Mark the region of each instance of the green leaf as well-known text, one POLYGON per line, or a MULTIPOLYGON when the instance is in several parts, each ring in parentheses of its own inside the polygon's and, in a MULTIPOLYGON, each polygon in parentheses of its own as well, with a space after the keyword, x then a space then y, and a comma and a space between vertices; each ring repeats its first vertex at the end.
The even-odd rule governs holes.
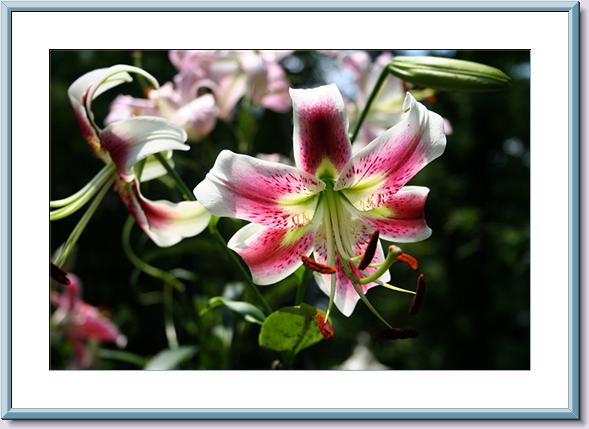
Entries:
POLYGON ((196 347, 192 346, 182 346, 177 348, 167 349, 162 351, 149 360, 145 367, 146 370, 169 370, 174 369, 181 363, 193 357, 197 351, 196 347))
POLYGON ((302 350, 315 344, 323 339, 317 325, 316 314, 318 310, 311 306, 306 304, 302 304, 298 306, 285 307, 269 315, 263 323, 259 336, 259 345, 266 348, 281 352, 289 352, 294 355, 302 350))
POLYGON ((209 300, 209 308, 215 308, 220 306, 224 306, 236 313, 244 317, 245 320, 251 323, 262 324, 265 319, 264 313, 257 307, 249 303, 240 301, 233 301, 220 297, 214 297, 209 300))
POLYGON ((474 62, 448 58, 425 56, 405 57, 399 56, 394 58, 388 65, 389 72, 398 77, 413 84, 442 91, 491 91, 503 89, 510 85, 511 78, 500 70, 493 67, 474 62))
POLYGON ((108 349, 99 349, 98 356, 102 359, 113 360, 128 363, 140 367, 144 367, 146 360, 141 356, 136 355, 128 352, 116 350, 108 349))

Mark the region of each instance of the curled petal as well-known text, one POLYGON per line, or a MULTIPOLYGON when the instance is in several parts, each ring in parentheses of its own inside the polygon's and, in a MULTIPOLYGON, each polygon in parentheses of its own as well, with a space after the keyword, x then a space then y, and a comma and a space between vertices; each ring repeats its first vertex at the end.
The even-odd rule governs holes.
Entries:
POLYGON ((351 155, 351 146, 347 134, 347 123, 342 96, 336 85, 332 84, 312 89, 291 89, 290 93, 293 103, 293 111, 294 130, 293 134, 294 154, 296 165, 305 172, 321 177, 328 176, 335 178, 337 174, 349 160, 351 155))
POLYGON ((405 114, 401 122, 388 130, 357 153, 353 157, 343 169, 335 186, 335 190, 342 190, 348 199, 361 211, 367 211, 378 207, 385 203, 419 171, 426 165, 443 153, 446 143, 443 125, 443 119, 435 113, 429 111, 421 104, 417 102, 411 94, 407 93, 404 105, 405 114))
POLYGON ((254 223, 250 223, 238 231, 228 242, 228 247, 240 255, 246 263, 250 269, 254 283, 261 285, 273 284, 287 277, 302 265, 301 254, 308 256, 312 250, 314 232, 310 225, 295 229, 280 229, 262 226, 254 223))
POLYGON ((276 228, 295 228, 309 223, 313 218, 318 200, 317 194, 325 188, 324 183, 294 167, 258 159, 224 150, 219 155, 213 167, 206 177, 194 190, 194 194, 201 203, 215 215, 237 218, 276 228))
POLYGON ((151 75, 143 70, 133 66, 125 65, 117 65, 110 67, 97 69, 83 75, 75 81, 68 89, 68 95, 76 113, 83 117, 77 119, 82 122, 81 126, 85 136, 87 131, 84 127, 91 126, 96 132, 99 128, 96 126, 91 108, 92 102, 95 98, 112 88, 117 86, 123 83, 132 81, 131 73, 135 73, 143 76, 155 87, 159 86, 157 80, 151 75))
MULTIPOLYGON (((424 216, 424 210, 429 189, 425 187, 415 186, 407 186, 402 188, 396 193, 391 196, 386 202, 378 204, 377 208, 371 210, 358 213, 363 219, 367 223, 380 231, 381 237, 389 241, 401 243, 422 241, 426 239, 431 235, 431 231, 426 222, 424 216)), ((375 205, 379 201, 375 198, 375 205)))
POLYGON ((140 227, 158 246, 163 247, 171 246, 179 242, 184 238, 195 236, 205 229, 210 219, 210 214, 198 201, 186 201, 175 203, 163 200, 153 201, 146 198, 140 193, 139 185, 136 180, 131 183, 119 182, 118 187, 119 195, 140 227))
MULTIPOLYGON (((336 256, 336 288, 334 302, 341 313, 347 317, 351 315, 360 297, 356 292, 350 280, 347 276, 342 267, 340 259, 336 256)), ((363 253, 371 240, 373 230, 360 222, 355 221, 350 224, 353 229, 354 245, 354 254, 358 255, 363 253)), ((317 262, 327 265, 327 256, 325 228, 321 227, 317 232, 314 245, 314 257, 317 262)), ((332 275, 326 275, 314 273, 315 278, 320 288, 325 294, 329 296, 332 275)), ((384 255, 382 247, 379 241, 374 258, 372 263, 379 263, 384 261, 384 255)), ((360 285, 364 294, 371 288, 378 285, 375 283, 371 283, 364 285, 360 285)), ((384 282, 388 282, 391 279, 388 271, 378 279, 384 282)), ((378 268, 369 266, 364 271, 369 275, 378 268)))
POLYGON ((174 150, 189 150, 189 146, 184 144, 187 138, 186 132, 181 128, 162 118, 141 116, 113 123, 103 130, 100 135, 102 146, 109 154, 116 166, 119 177, 128 182, 134 178, 133 167, 139 161, 159 152, 174 150))

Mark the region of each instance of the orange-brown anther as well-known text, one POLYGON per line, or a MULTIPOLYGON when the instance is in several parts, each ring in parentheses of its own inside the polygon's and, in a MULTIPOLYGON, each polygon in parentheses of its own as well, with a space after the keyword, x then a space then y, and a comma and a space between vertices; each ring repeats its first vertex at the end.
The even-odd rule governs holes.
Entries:
POLYGON ((334 333, 333 328, 329 322, 325 320, 324 316, 319 312, 317 312, 316 315, 316 319, 319 330, 324 339, 329 339, 333 337, 334 333))
POLYGON ((409 314, 414 315, 418 312, 422 304, 424 297, 426 287, 425 278, 424 274, 420 274, 418 277, 417 282, 416 292, 413 299, 411 306, 409 310, 409 314))
POLYGON ((372 261, 374 257, 377 248, 379 236, 379 232, 377 229, 372 235, 369 241, 363 256, 358 266, 358 270, 363 270, 368 267, 368 266, 372 261))
POLYGON ((301 254, 301 258, 304 265, 308 268, 314 271, 318 272, 322 274, 332 274, 336 273, 336 268, 316 262, 316 261, 306 256, 301 254))
POLYGON ((67 273, 52 263, 50 261, 50 277, 57 282, 61 284, 66 285, 70 284, 70 280, 67 277, 67 273))
POLYGON ((144 90, 144 94, 145 98, 149 98, 150 97, 150 93, 155 90, 155 88, 151 86, 149 87, 148 87, 144 90))
POLYGON ((403 80, 401 80, 401 84, 404 92, 408 92, 410 89, 408 82, 407 82, 403 80))
POLYGON ((417 270, 419 265, 417 259, 414 257, 406 253, 400 253, 402 254, 398 255, 396 259, 397 261, 406 263, 408 265, 415 271, 417 270))

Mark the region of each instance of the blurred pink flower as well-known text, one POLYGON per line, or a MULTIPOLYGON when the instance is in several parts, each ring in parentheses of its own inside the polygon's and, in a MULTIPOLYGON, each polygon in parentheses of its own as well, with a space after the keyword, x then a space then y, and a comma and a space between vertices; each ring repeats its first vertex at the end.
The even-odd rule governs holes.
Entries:
POLYGON ((255 105, 279 112, 289 111, 291 104, 288 92, 289 82, 283 69, 278 62, 293 51, 228 51, 174 50, 169 53, 171 62, 179 72, 174 78, 174 83, 168 82, 158 89, 150 91, 147 99, 140 99, 127 96, 120 96, 115 99, 105 122, 109 123, 136 115, 154 115, 164 117, 186 130, 191 140, 198 140, 210 133, 215 126, 217 118, 224 120, 229 120, 236 105, 244 96, 255 105))
POLYGON ((127 340, 125 336, 121 334, 117 327, 113 322, 101 315, 97 308, 86 303, 81 298, 81 286, 79 278, 72 274, 67 274, 69 284, 63 285, 61 294, 52 291, 50 295, 51 303, 57 307, 52 316, 52 325, 62 327, 65 336, 70 342, 74 349, 74 358, 71 366, 76 369, 88 368, 91 364, 92 357, 88 350, 87 340, 94 340, 114 343, 120 348, 125 348, 127 340))
MULTIPOLYGON (((405 89, 401 80, 390 74, 375 99, 369 112, 361 128, 353 147, 354 152, 364 147, 393 124, 397 123, 401 118, 403 102, 405 97, 405 89)), ((367 51, 342 51, 336 54, 336 58, 343 68, 353 75, 356 85, 356 93, 355 100, 346 100, 346 108, 352 124, 356 123, 362 110, 366 104, 368 98, 383 68, 392 58, 392 54, 384 53, 372 61, 367 51)))

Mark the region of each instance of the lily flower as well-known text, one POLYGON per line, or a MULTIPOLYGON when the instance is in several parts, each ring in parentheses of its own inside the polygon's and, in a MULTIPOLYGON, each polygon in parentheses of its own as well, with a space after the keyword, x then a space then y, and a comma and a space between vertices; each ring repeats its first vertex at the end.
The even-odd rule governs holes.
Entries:
POLYGON ((312 89, 290 89, 294 112, 294 133, 293 137, 295 166, 266 161, 224 150, 219 155, 213 167, 204 180, 195 187, 194 193, 200 202, 215 215, 242 219, 252 222, 242 228, 230 239, 228 246, 242 257, 249 267, 255 283, 261 285, 276 283, 291 274, 304 263, 311 268, 321 290, 330 297, 326 320, 334 303, 343 315, 350 316, 361 298, 377 316, 386 323, 365 297, 366 290, 378 285, 405 292, 414 293, 388 284, 390 265, 398 260, 413 261, 396 246, 390 246, 386 259, 378 237, 398 243, 419 241, 428 238, 431 232, 424 218, 424 209, 429 188, 404 185, 423 167, 443 153, 446 141, 442 118, 419 104, 409 92, 406 96, 400 122, 380 135, 363 149, 353 155, 348 133, 344 102, 338 89, 334 84, 312 89), (315 263, 308 262, 312 253, 315 263))
POLYGON ((150 116, 138 116, 114 122, 104 128, 99 127, 95 121, 92 106, 93 100, 106 91, 122 83, 132 81, 130 73, 141 75, 157 89, 158 83, 154 77, 141 69, 126 65, 118 65, 107 68, 94 70, 78 78, 70 87, 68 92, 80 129, 96 155, 105 162, 106 168, 94 179, 101 187, 110 180, 114 182, 121 199, 144 232, 159 246, 163 247, 175 244, 185 238, 199 234, 207 225, 211 215, 199 202, 187 201, 176 203, 163 200, 153 201, 144 197, 140 190, 140 181, 151 180, 166 174, 165 170, 153 156, 161 152, 169 159, 173 150, 190 150, 186 144, 187 134, 182 128, 162 118, 150 116), (139 178, 136 166, 145 159, 144 167, 139 178))
POLYGON ((136 98, 126 95, 117 97, 111 106, 110 112, 106 119, 108 123, 138 115, 153 115, 163 117, 187 131, 190 140, 197 141, 210 133, 215 126, 217 119, 229 120, 236 105, 245 96, 255 105, 279 112, 287 112, 291 106, 288 94, 289 83, 285 72, 278 62, 292 51, 222 51, 174 50, 169 53, 171 62, 175 65, 179 72, 174 79, 174 83, 168 82, 158 89, 150 90, 147 99, 136 98))
POLYGON ((87 340, 95 340, 114 343, 120 348, 125 348, 127 341, 126 337, 122 335, 117 327, 113 322, 101 315, 97 308, 88 304, 81 299, 81 284, 79 278, 72 274, 67 274, 68 283, 62 286, 62 293, 52 292, 50 296, 51 303, 57 307, 52 316, 52 326, 61 326, 65 336, 71 343, 74 349, 73 367, 77 369, 88 368, 91 363, 91 357, 87 345, 87 340))

